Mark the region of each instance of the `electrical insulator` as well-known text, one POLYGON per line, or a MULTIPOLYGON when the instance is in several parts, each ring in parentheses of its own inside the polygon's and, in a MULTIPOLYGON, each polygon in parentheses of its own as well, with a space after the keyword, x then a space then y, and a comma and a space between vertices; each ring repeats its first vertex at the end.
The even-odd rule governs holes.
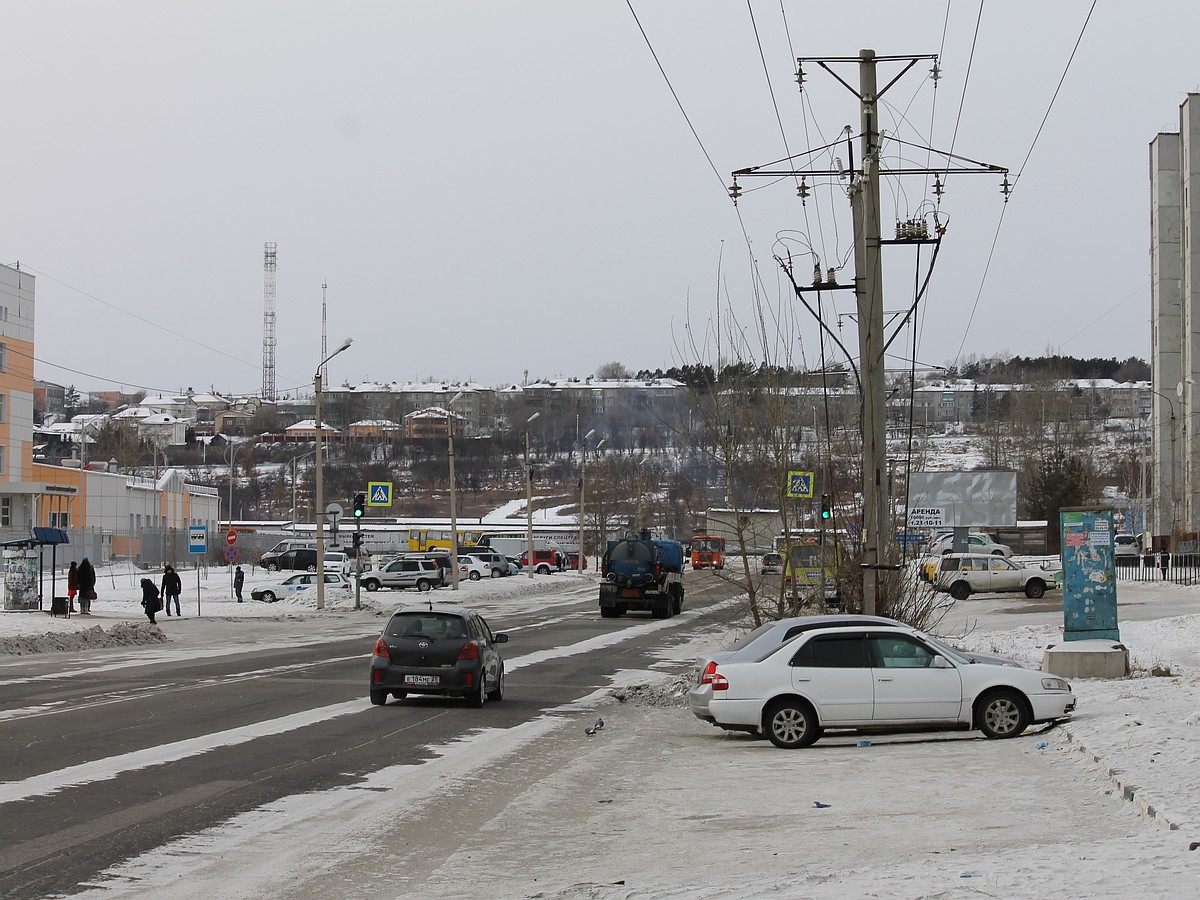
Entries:
POLYGON ((814 267, 813 280, 813 284, 817 285, 822 283, 822 271, 819 263, 814 267))
POLYGON ((827 272, 827 283, 833 285, 837 285, 836 276, 836 268, 830 267, 827 272))
POLYGON ((900 220, 896 220, 895 235, 896 240, 900 240, 902 236, 902 224, 900 220))

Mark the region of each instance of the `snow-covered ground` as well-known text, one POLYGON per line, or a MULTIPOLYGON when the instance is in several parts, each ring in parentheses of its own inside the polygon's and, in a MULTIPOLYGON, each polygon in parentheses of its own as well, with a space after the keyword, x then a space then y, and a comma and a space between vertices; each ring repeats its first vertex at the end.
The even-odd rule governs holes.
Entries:
MULTIPOLYGON (((1122 641, 1130 648, 1134 674, 1127 679, 1074 681, 1080 708, 1068 723, 1012 742, 963 741, 904 746, 904 736, 872 738, 874 758, 850 741, 827 748, 812 782, 788 783, 786 792, 828 801, 829 838, 849 830, 896 852, 852 856, 830 869, 771 860, 725 876, 703 863, 704 847, 677 847, 685 862, 646 851, 621 858, 628 884, 598 883, 567 868, 542 868, 539 879, 519 870, 510 874, 500 895, 576 898, 758 897, 1196 896, 1200 888, 1200 811, 1200 588, 1121 582, 1118 602, 1140 612, 1121 624, 1122 641), (910 839, 921 825, 922 791, 945 781, 948 764, 976 768, 961 777, 987 780, 986 766, 1014 765, 1014 758, 1040 793, 1018 808, 986 807, 987 826, 1004 839, 964 835, 942 854, 910 839), (899 760, 907 783, 917 786, 905 802, 912 817, 882 815, 874 808, 890 790, 873 779, 899 760), (1153 618, 1155 604, 1183 613, 1153 618)), ((601 710, 625 743, 595 750, 547 780, 529 783, 519 802, 531 815, 518 827, 513 808, 488 826, 507 821, 533 841, 554 841, 564 853, 571 840, 596 840, 591 808, 571 821, 538 821, 535 810, 560 808, 564 790, 583 805, 601 774, 621 765, 618 753, 687 754, 686 767, 644 767, 621 820, 621 840, 647 848, 663 846, 661 816, 632 814, 649 798, 670 816, 717 817, 702 834, 716 836, 723 816, 755 845, 789 847, 777 815, 766 816, 760 826, 735 825, 757 805, 784 802, 784 796, 761 791, 787 767, 816 765, 818 753, 790 753, 724 736, 698 722, 683 708, 681 676, 705 649, 728 642, 729 634, 697 630, 684 643, 665 641, 653 672, 621 673, 613 690, 643 683, 648 709, 614 702, 609 691, 581 698, 575 710, 536 720, 509 733, 483 732, 438 750, 436 778, 469 781, 477 767, 521 751, 529 741, 550 741, 601 710), (708 813, 697 812, 696 791, 708 813)), ((88 631, 91 646, 129 642, 130 631, 159 644, 161 654, 178 641, 235 639, 239 619, 258 618, 262 627, 317 640, 369 627, 384 611, 419 595, 384 592, 362 595, 364 610, 354 611, 352 598, 329 597, 329 609, 318 613, 313 599, 272 604, 232 601, 226 572, 184 570, 184 619, 160 617, 159 629, 151 629, 138 608, 140 571, 102 569, 93 616, 52 619, 44 613, 0 613, 0 660, 11 670, 15 654, 55 648, 51 641, 88 631)), ((219 850, 257 828, 253 815, 146 859, 114 867, 126 878, 99 892, 107 896, 145 892, 154 883, 178 897, 210 893, 217 870, 201 869, 197 845, 219 850)), ((437 600, 471 603, 493 612, 541 609, 548 615, 578 615, 578 601, 595 591, 595 573, 521 577, 463 583, 457 597, 442 589, 437 600)), ((982 616, 971 633, 948 636, 960 646, 1004 654, 1036 667, 1047 644, 1059 642, 1061 614, 1046 612, 1039 623, 1009 627, 1002 614, 982 616)), ((374 816, 378 793, 358 792, 295 798, 273 805, 262 847, 301 853, 307 846, 295 828, 279 829, 279 810, 304 820, 331 803, 345 816, 374 816)), ((255 856, 219 874, 253 894, 255 856)), ((422 802, 416 785, 430 780, 429 773, 383 773, 377 780, 414 785, 412 802, 422 802)), ((429 896, 458 896, 450 870, 445 890, 436 890, 438 871, 422 883, 429 896)), ((686 618, 639 624, 677 636, 686 618)), ((273 576, 250 577, 244 590, 271 580, 273 576)), ((390 810, 399 794, 384 794, 390 810)))

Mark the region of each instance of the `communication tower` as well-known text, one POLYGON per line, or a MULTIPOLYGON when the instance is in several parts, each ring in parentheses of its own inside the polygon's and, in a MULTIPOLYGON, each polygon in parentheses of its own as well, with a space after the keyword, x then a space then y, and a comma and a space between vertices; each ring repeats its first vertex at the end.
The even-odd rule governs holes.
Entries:
POLYGON ((276 399, 275 356, 276 350, 276 283, 277 265, 276 250, 277 246, 275 242, 264 242, 264 272, 263 366, 262 398, 271 402, 276 399))

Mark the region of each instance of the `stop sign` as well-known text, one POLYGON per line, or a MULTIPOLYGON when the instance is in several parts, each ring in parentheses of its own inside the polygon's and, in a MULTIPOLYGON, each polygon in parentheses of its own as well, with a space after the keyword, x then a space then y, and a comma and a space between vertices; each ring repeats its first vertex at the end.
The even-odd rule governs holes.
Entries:
POLYGON ((236 544, 237 540, 237 533, 234 529, 227 532, 227 544, 232 545, 236 544))

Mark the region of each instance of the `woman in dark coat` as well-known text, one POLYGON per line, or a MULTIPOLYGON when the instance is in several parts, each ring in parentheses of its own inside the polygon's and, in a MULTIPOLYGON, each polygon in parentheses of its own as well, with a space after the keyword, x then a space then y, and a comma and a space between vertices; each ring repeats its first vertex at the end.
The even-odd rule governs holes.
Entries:
POLYGON ((96 583, 96 577, 95 572, 88 558, 84 556, 77 569, 77 581, 80 603, 80 615, 90 615, 90 607, 96 583))
POLYGON ((75 598, 78 592, 78 569, 76 561, 71 561, 67 575, 67 590, 71 613, 76 613, 75 598))
POLYGON ((161 607, 159 596, 159 590, 152 580, 148 578, 141 578, 141 584, 143 595, 141 603, 149 620, 150 624, 156 624, 155 615, 161 607))

